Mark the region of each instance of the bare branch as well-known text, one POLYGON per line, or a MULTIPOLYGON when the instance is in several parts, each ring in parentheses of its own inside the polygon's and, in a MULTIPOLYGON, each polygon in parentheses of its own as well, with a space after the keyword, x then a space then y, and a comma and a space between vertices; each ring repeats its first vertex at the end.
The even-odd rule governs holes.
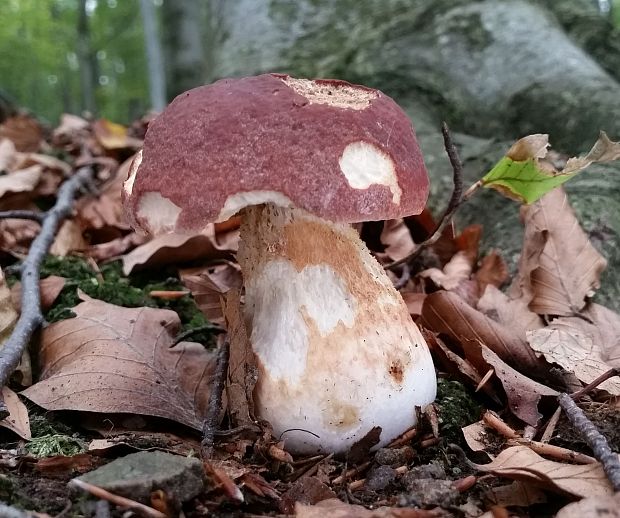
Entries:
MULTIPOLYGON (((28 254, 21 267, 21 279, 22 283, 21 298, 21 314, 11 335, 0 352, 0 387, 6 385, 11 375, 18 364, 33 334, 43 322, 43 317, 40 305, 40 266, 53 242, 55 236, 63 220, 71 214, 75 198, 85 185, 93 181, 95 173, 93 167, 84 167, 62 185, 59 190, 56 203, 45 215, 39 235, 34 239, 28 254)), ((0 417, 8 415, 6 405, 0 401, 0 417)))
POLYGON ((43 212, 38 212, 26 210, 8 210, 6 211, 0 211, 0 219, 22 219, 35 221, 41 223, 44 219, 47 213, 43 212))

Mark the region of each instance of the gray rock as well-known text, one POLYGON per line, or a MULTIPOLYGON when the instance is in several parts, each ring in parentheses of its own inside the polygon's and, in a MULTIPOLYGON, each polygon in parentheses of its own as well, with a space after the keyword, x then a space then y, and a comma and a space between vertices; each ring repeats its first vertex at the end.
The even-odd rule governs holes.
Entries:
POLYGON ((198 459, 178 456, 158 451, 134 453, 115 460, 78 478, 83 481, 100 487, 113 493, 145 503, 149 503, 152 491, 162 490, 170 497, 179 502, 185 502, 199 494, 203 488, 203 471, 202 464, 198 459))

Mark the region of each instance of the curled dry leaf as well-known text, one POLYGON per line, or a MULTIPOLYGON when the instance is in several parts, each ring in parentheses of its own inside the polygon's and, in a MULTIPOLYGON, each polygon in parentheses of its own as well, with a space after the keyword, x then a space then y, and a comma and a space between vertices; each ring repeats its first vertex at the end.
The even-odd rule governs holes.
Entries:
POLYGON ((75 318, 53 324, 43 330, 40 353, 41 374, 40 381, 23 392, 26 397, 47 410, 75 410, 108 413, 131 413, 168 418, 200 431, 207 406, 215 362, 214 355, 199 344, 185 342, 172 346, 180 325, 179 317, 173 311, 147 308, 123 308, 92 299, 88 299, 74 308, 75 318))
POLYGON ((143 245, 138 247, 123 257, 123 271, 126 276, 138 269, 158 267, 164 265, 200 259, 212 259, 225 258, 233 251, 237 249, 238 237, 238 231, 232 231, 237 239, 231 240, 226 236, 225 244, 221 244, 220 236, 216 235, 213 224, 203 233, 194 235, 166 234, 156 237, 143 245))
POLYGON ((149 236, 139 234, 135 232, 132 232, 124 236, 114 239, 113 240, 88 247, 84 253, 98 262, 117 258, 128 251, 147 242, 151 239, 149 236))
POLYGON ((556 518, 584 518, 593 517, 616 518, 620 517, 620 492, 614 495, 602 496, 592 496, 570 504, 564 507, 556 514, 556 518))
POLYGON ((520 338, 498 323, 487 317, 469 305, 456 295, 445 291, 439 291, 428 296, 424 303, 422 314, 424 324, 431 330, 448 336, 454 341, 461 344, 466 358, 475 366, 479 373, 487 371, 487 364, 480 351, 480 346, 484 344, 496 353, 500 358, 508 363, 533 374, 539 372, 544 364, 535 355, 524 338, 520 338))
POLYGON ((468 447, 472 450, 477 452, 486 451, 491 445, 489 432, 483 420, 481 420, 461 428, 468 447))
POLYGON ((4 196, 8 193, 13 193, 32 192, 39 182, 43 171, 43 166, 36 164, 26 168, 18 170, 2 176, 0 176, 0 198, 4 196))
POLYGON ((2 387, 2 397, 6 405, 10 415, 6 418, 0 421, 0 426, 9 429, 21 437, 28 440, 32 438, 28 411, 26 407, 15 393, 7 387, 2 387))
POLYGON ((522 207, 522 218, 525 224, 524 243, 516 283, 524 297, 529 300, 529 308, 539 315, 549 315, 570 316, 576 314, 585 306, 587 298, 592 296, 600 284, 600 275, 607 265, 606 261, 591 244, 579 223, 563 189, 555 189, 546 195, 533 205, 522 207))
MULTIPOLYGON (((50 308, 53 304, 66 284, 66 278, 52 275, 40 280, 39 284, 41 301, 41 307, 44 311, 50 308)), ((21 305, 21 283, 17 282, 11 289, 11 298, 14 306, 19 312, 21 305)))
POLYGON ((488 285, 498 288, 502 286, 509 278, 508 268, 503 258, 496 250, 493 250, 482 259, 479 266, 474 275, 479 287, 480 293, 483 293, 488 285))
POLYGON ((20 160, 20 155, 15 148, 15 146, 12 141, 6 138, 0 138, 0 172, 7 172, 15 169, 17 164, 20 160))
POLYGON ((126 149, 139 149, 142 145, 142 141, 128 135, 127 127, 110 121, 106 119, 99 119, 92 124, 92 128, 94 136, 102 147, 107 150, 126 149))
POLYGON ((546 494, 538 487, 531 483, 515 481, 510 484, 491 488, 486 495, 494 505, 500 505, 506 507, 511 507, 515 506, 524 508, 535 504, 547 502, 546 494))
POLYGON ((394 220, 388 220, 384 222, 384 226, 380 236, 380 241, 385 247, 384 254, 392 261, 397 261, 403 259, 413 252, 416 246, 412 238, 409 230, 403 219, 398 219, 394 220))
POLYGON ((44 137, 43 129, 37 120, 33 117, 27 114, 22 113, 13 116, 5 120, 0 126, 0 137, 7 138, 13 142, 17 150, 21 152, 35 152, 39 149, 44 137))
POLYGON ((568 493, 578 497, 613 495, 613 490, 606 476, 600 463, 584 464, 578 465, 561 463, 545 459, 534 452, 526 446, 512 446, 501 452, 491 463, 483 465, 475 465, 478 470, 517 480, 532 482, 548 489, 568 493))
POLYGON ((182 282, 191 292, 196 304, 209 321, 219 324, 224 324, 224 316, 222 312, 222 296, 233 288, 241 288, 243 282, 240 267, 236 263, 225 261, 221 263, 200 268, 184 269, 179 272, 182 282))
MULTIPOLYGON (((543 354, 548 361, 556 363, 569 372, 573 373, 583 384, 588 384, 611 368, 620 367, 620 316, 608 309, 591 303, 583 318, 577 317, 557 318, 548 327, 528 332, 527 338, 533 350, 543 354)), ((620 395, 620 381, 615 377, 602 383, 599 388, 608 392, 613 395, 620 395)))
POLYGON ((443 270, 436 268, 431 268, 423 271, 418 274, 422 277, 430 278, 437 286, 449 291, 457 289, 460 284, 468 279, 472 271, 472 263, 466 252, 460 251, 456 253, 444 267, 443 270))
POLYGON ((337 499, 333 498, 331 499, 323 500, 314 505, 306 505, 299 503, 295 503, 295 518, 324 518, 327 516, 331 518, 437 518, 449 516, 448 514, 440 510, 423 510, 403 507, 399 508, 381 507, 370 510, 358 505, 349 504, 337 499))
POLYGON ((65 257, 72 252, 87 249, 88 245, 82 235, 82 230, 78 223, 73 220, 69 219, 64 221, 55 237, 50 250, 50 254, 61 257, 65 257))

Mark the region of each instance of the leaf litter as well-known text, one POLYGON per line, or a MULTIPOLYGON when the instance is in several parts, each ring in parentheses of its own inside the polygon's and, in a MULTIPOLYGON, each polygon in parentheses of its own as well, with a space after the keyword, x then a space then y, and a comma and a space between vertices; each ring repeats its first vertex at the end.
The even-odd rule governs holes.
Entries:
MULTIPOLYGON (((10 477, 33 488, 54 471, 63 485, 76 471, 89 471, 102 462, 98 455, 119 456, 124 448, 161 449, 183 454, 196 450, 212 380, 215 352, 197 343, 176 340, 182 324, 175 311, 143 306, 193 307, 186 330, 226 323, 231 343, 231 365, 227 380, 224 425, 233 429, 219 440, 206 468, 207 486, 185 511, 192 517, 228 508, 242 513, 287 512, 302 516, 448 516, 454 511, 465 516, 480 516, 490 506, 524 510, 566 493, 604 499, 609 488, 599 464, 577 465, 542 456, 525 445, 513 446, 491 429, 476 447, 491 456, 490 464, 473 464, 450 451, 447 441, 473 445, 471 429, 464 437, 459 429, 480 419, 479 405, 497 410, 518 438, 538 434, 566 375, 587 383, 618 360, 618 315, 591 301, 606 262, 590 244, 561 190, 552 191, 521 211, 526 234, 521 261, 507 294, 500 289, 511 280, 500 251, 492 251, 478 261, 481 226, 472 226, 459 234, 448 226, 437 243, 397 278, 412 314, 423 326, 438 367, 462 383, 458 395, 442 380, 434 424, 423 420, 391 448, 364 455, 357 467, 329 457, 293 458, 270 433, 268 423, 256 423, 252 414, 252 393, 256 372, 242 316, 241 276, 235 260, 239 219, 209 227, 202 234, 151 239, 134 233, 123 219, 120 190, 135 151, 139 149, 148 118, 127 128, 104 120, 92 122, 66 114, 44 147, 38 124, 27 117, 4 124, 0 141, 0 164, 7 173, 0 201, 4 209, 36 209, 33 200, 53 195, 63 176, 73 172, 85 147, 100 165, 100 194, 81 197, 54 250, 69 265, 78 254, 94 271, 79 279, 67 270, 41 280, 44 308, 58 321, 45 327, 35 345, 37 382, 23 391, 6 392, 14 433, 28 439, 26 398, 56 416, 82 426, 97 414, 122 427, 78 432, 82 445, 105 434, 105 443, 93 442, 93 451, 62 458, 21 478, 8 467, 10 477), (424 480, 424 493, 448 491, 456 500, 419 507, 414 488, 413 480, 424 480), (174 302, 150 299, 147 293, 179 291, 182 282, 191 293, 174 302), (136 280, 166 273, 176 280, 156 286, 136 280), (422 472, 433 459, 446 467, 436 479, 422 472), (381 464, 383 458, 398 458, 401 445, 412 452, 393 465, 381 464), (121 258, 124 271, 110 276, 109 260, 121 258), (495 476, 486 494, 475 475, 495 476), (77 286, 114 304, 77 294, 77 286), (45 154, 53 145, 64 161, 45 154), (515 481, 505 486, 497 476, 515 481), (151 415, 168 421, 145 421, 151 415)), ((421 215, 382 223, 376 238, 378 259, 385 263, 407 257, 435 226, 428 210, 421 215)), ((24 253, 39 227, 35 221, 1 220, 0 243, 9 264, 24 253)), ((534 174, 557 177, 541 159, 547 142, 536 137, 512 150, 510 160, 540 167, 534 174)), ((592 161, 617 159, 617 144, 602 136, 588 156, 568 163, 562 175, 571 175, 592 161)), ((594 398, 615 394, 616 382, 611 378, 590 395, 594 398)), ((147 503, 165 506, 173 495, 163 494, 147 503)), ((51 433, 40 437, 70 437, 51 433)))

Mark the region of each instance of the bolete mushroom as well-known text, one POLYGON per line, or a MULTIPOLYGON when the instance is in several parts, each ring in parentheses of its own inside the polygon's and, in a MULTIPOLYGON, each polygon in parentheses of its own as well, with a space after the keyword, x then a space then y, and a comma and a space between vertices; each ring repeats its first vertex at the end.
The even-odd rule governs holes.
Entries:
POLYGON ((401 297, 349 223, 400 217, 421 212, 426 202, 429 180, 410 120, 394 101, 379 91, 337 80, 305 80, 274 73, 238 79, 226 79, 182 93, 148 127, 142 154, 136 158, 125 186, 125 203, 134 225, 150 233, 193 231, 242 213, 241 240, 238 256, 245 283, 245 320, 260 371, 254 394, 258 415, 270 422, 276 434, 283 437, 288 450, 300 453, 344 452, 376 426, 381 428, 380 445, 385 444, 416 423, 416 407, 431 403, 436 395, 436 378, 429 350, 401 297))

